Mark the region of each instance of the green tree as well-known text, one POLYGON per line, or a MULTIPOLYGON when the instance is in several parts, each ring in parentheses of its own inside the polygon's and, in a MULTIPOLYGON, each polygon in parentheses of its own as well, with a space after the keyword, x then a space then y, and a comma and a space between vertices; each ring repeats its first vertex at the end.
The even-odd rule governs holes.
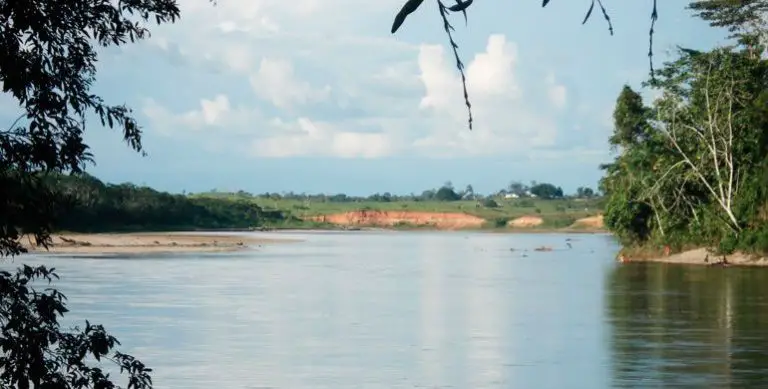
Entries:
MULTIPOLYGON (((33 234, 38 243, 47 244, 54 220, 52 211, 60 207, 58 194, 48 189, 41 180, 52 172, 80 172, 92 158, 83 139, 86 115, 95 114, 104 126, 119 127, 127 144, 138 152, 142 151, 140 128, 127 106, 109 104, 90 91, 96 75, 97 52, 94 45, 116 46, 148 37, 147 23, 153 21, 159 24, 176 21, 180 14, 175 0, 111 1, 32 0, 0 3, 0 52, 0 78, 4 92, 16 100, 24 113, 7 128, 0 132, 0 256, 15 255, 25 250, 18 241, 23 234, 33 234)), ((33 268, 25 266, 14 273, 0 272, 0 386, 20 388, 104 388, 115 387, 110 378, 98 368, 89 366, 85 359, 89 354, 98 360, 108 356, 129 371, 128 387, 141 388, 151 387, 147 368, 131 357, 113 351, 117 342, 100 327, 87 324, 84 330, 62 331, 57 320, 66 311, 61 294, 54 290, 42 293, 35 291, 31 284, 34 279, 49 280, 55 276, 43 267, 33 268)))
POLYGON ((563 193, 562 189, 552 184, 548 183, 537 183, 539 184, 531 185, 530 192, 540 198, 545 199, 563 198, 563 193))
POLYGON ((624 85, 617 99, 613 114, 614 126, 614 132, 609 139, 609 143, 615 147, 622 147, 627 148, 642 142, 648 137, 649 127, 648 123, 650 110, 644 106, 641 95, 627 85, 624 85))
POLYGON ((730 33, 730 37, 746 47, 749 54, 754 57, 759 56, 764 50, 764 45, 768 38, 768 1, 764 0, 699 0, 690 2, 688 8, 693 11, 694 15, 708 22, 711 26, 724 28, 730 33))
POLYGON ((765 116, 768 85, 768 63, 753 54, 755 47, 742 43, 735 47, 724 47, 705 52, 686 49, 679 50, 677 59, 665 64, 648 84, 660 90, 662 94, 651 107, 644 107, 634 92, 624 89, 617 100, 615 115, 615 132, 610 142, 622 148, 613 163, 602 166, 607 173, 601 181, 601 187, 608 197, 605 212, 606 225, 618 235, 624 244, 637 245, 654 242, 676 245, 702 245, 728 251, 738 248, 761 252, 768 249, 763 210, 768 202, 765 185, 768 120, 765 116))
POLYGON ((529 189, 529 187, 521 182, 517 181, 512 181, 508 186, 508 190, 509 192, 517 195, 520 196, 524 195, 529 189))
POLYGON ((444 186, 437 190, 434 196, 435 200, 442 201, 457 201, 461 199, 461 196, 454 191, 452 187, 444 186))

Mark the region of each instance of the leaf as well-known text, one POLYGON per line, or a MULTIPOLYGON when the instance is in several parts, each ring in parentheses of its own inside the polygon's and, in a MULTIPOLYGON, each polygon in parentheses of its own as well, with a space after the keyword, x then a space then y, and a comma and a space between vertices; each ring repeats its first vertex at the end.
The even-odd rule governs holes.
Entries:
POLYGON ((550 0, 543 0, 542 7, 546 7, 548 4, 550 0))
POLYGON ((456 4, 450 7, 448 7, 449 10, 453 12, 462 12, 465 20, 465 27, 467 24, 467 14, 466 10, 473 2, 473 0, 468 0, 464 2, 460 0, 456 0, 456 4))
POLYGON ((403 6, 396 16, 393 24, 391 29, 391 33, 395 33, 400 27, 403 23, 408 15, 415 11, 423 2, 423 0, 408 0, 403 6))
POLYGON ((448 7, 449 10, 453 12, 465 11, 473 2, 473 0, 468 0, 464 2, 460 0, 456 0, 456 4, 450 7, 448 7))
POLYGON ((595 2, 595 0, 592 0, 591 4, 583 20, 582 24, 585 24, 588 20, 594 8, 595 2))

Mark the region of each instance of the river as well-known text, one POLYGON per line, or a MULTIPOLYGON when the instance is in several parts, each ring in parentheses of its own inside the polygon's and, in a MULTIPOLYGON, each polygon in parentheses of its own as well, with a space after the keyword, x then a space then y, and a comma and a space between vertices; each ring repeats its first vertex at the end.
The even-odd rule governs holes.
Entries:
POLYGON ((306 240, 300 243, 278 244, 236 253, 103 257, 25 256, 15 261, 54 265, 63 279, 56 284, 70 298, 68 320, 87 319, 102 324, 123 342, 122 351, 135 355, 154 369, 155 388, 510 388, 563 388, 756 387, 768 380, 768 271, 764 269, 713 268, 652 264, 616 264, 617 244, 607 235, 513 234, 446 232, 314 232, 267 234, 306 240), (552 246, 552 252, 533 251, 538 246, 552 246))

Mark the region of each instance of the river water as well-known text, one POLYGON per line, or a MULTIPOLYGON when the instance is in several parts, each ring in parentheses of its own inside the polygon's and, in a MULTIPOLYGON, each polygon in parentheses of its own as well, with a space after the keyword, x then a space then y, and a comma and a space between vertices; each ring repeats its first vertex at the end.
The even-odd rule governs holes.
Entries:
POLYGON ((503 234, 451 232, 315 232, 268 234, 305 239, 302 243, 277 244, 237 253, 104 257, 24 256, 15 261, 54 265, 63 279, 56 284, 70 298, 68 320, 85 320, 102 324, 123 342, 122 351, 135 355, 153 368, 156 388, 554 388, 562 388, 756 387, 768 382, 768 272, 764 269, 715 268, 644 264, 618 264, 613 259, 618 247, 607 235, 503 234), (547 253, 532 250, 540 245, 554 248, 547 253))

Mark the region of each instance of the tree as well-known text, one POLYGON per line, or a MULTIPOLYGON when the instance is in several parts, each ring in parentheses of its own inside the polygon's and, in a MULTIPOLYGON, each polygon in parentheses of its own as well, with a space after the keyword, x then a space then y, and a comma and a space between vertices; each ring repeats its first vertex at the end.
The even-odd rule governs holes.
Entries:
POLYGON ((625 84, 617 98, 613 114, 614 124, 614 131, 609 140, 610 145, 620 153, 613 162, 600 166, 606 172, 600 183, 601 190, 608 195, 604 214, 606 226, 613 231, 622 242, 626 244, 646 241, 650 236, 652 229, 650 224, 655 216, 648 201, 638 195, 647 181, 647 175, 655 154, 651 152, 658 148, 651 131, 650 122, 650 110, 643 103, 641 96, 625 84))
POLYGON ((647 243, 662 243, 676 246, 699 245, 729 252, 737 248, 758 253, 768 253, 768 235, 766 207, 768 203, 768 157, 768 61, 754 55, 755 49, 765 49, 748 41, 704 52, 681 48, 676 59, 665 64, 647 84, 663 92, 651 107, 645 107, 640 99, 625 88, 617 101, 615 113, 615 132, 611 143, 621 146, 621 151, 612 163, 603 166, 606 173, 601 182, 601 188, 606 195, 605 225, 617 234, 625 245, 643 245, 647 243))
POLYGON ((461 199, 461 196, 456 193, 452 188, 447 186, 443 186, 437 190, 434 196, 435 200, 442 201, 457 201, 461 199))
POLYGON ((576 197, 579 198, 591 198, 595 196, 594 190, 588 187, 578 187, 576 193, 576 197))
POLYGON ((110 376, 99 367, 92 367, 85 362, 88 357, 98 361, 109 360, 129 374, 127 388, 152 388, 151 369, 133 357, 113 350, 119 343, 117 339, 107 333, 102 325, 93 325, 87 321, 84 329, 61 330, 58 320, 67 310, 64 295, 51 287, 40 293, 31 286, 36 281, 51 282, 58 277, 54 270, 42 266, 32 267, 24 265, 14 274, 0 270, 0 351, 0 388, 116 388, 110 376))
MULTIPOLYGON (((749 98, 751 94, 740 91, 738 85, 747 82, 752 61, 744 61, 728 50, 719 49, 705 55, 695 54, 689 56, 687 61, 679 63, 685 73, 681 75, 688 78, 692 90, 684 95, 668 93, 659 103, 657 125, 659 132, 664 135, 673 149, 676 159, 651 189, 658 191, 667 180, 674 180, 673 185, 682 187, 686 180, 692 180, 704 187, 726 218, 728 227, 737 232, 742 228, 734 210, 744 177, 744 168, 747 161, 740 161, 738 139, 750 139, 750 128, 746 128, 740 119, 745 113, 741 107, 745 106, 744 97, 749 98)), ((679 190, 674 204, 682 203, 691 208, 696 218, 694 198, 679 190)))
POLYGON ((628 147, 643 141, 647 135, 649 128, 648 122, 650 110, 644 106, 641 96, 627 85, 624 85, 617 99, 613 115, 615 130, 613 134, 609 139, 609 143, 615 147, 628 147))
POLYGON ((768 1, 764 0, 699 0, 690 2, 688 8, 693 11, 695 16, 709 22, 710 26, 724 28, 732 34, 728 37, 746 46, 750 55, 754 57, 759 56, 763 51, 760 46, 768 43, 768 1))
POLYGON ((531 193, 543 199, 563 198, 563 193, 562 189, 552 184, 548 183, 537 183, 539 184, 532 185, 530 189, 531 193))
MULTIPOLYGON (((25 112, 7 128, 0 132, 0 256, 15 255, 25 251, 19 241, 23 234, 33 234, 37 243, 48 244, 54 212, 61 205, 58 194, 46 187, 41 179, 54 172, 80 172, 92 157, 83 139, 86 115, 95 114, 104 126, 121 128, 124 139, 132 149, 142 153, 141 129, 125 105, 110 105, 89 91, 96 74, 97 53, 93 45, 116 46, 142 39, 150 35, 145 24, 153 20, 158 24, 176 21, 180 14, 175 0, 133 0, 117 2, 106 0, 81 1, 63 0, 32 0, 0 3, 0 52, 0 79, 4 92, 13 97, 25 112)), ((106 388, 115 386, 100 369, 87 366, 84 359, 89 353, 98 360, 110 353, 117 342, 100 327, 87 324, 84 331, 65 332, 59 328, 58 317, 66 311, 61 294, 52 289, 43 294, 33 290, 29 284, 36 279, 49 280, 56 275, 43 267, 33 268, 25 266, 14 274, 0 273, 0 344, 3 354, 0 358, 0 382, 2 387, 35 388, 106 388)), ((134 358, 115 352, 111 358, 120 366, 129 368, 129 388, 144 388, 152 386, 144 366, 134 358)))
POLYGON ((521 182, 517 181, 512 181, 508 186, 508 188, 509 192, 515 194, 519 196, 523 195, 528 191, 529 187, 521 182))

